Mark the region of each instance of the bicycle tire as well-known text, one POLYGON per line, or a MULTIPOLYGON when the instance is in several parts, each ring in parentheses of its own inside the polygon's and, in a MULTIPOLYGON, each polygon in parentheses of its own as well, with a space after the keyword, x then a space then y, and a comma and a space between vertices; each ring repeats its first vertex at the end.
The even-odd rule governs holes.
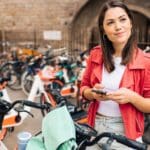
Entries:
POLYGON ((9 76, 10 77, 10 81, 8 81, 7 85, 10 89, 15 90, 21 90, 21 75, 16 72, 13 68, 12 64, 8 63, 4 64, 1 68, 1 72, 4 76, 8 77, 9 76))
POLYGON ((25 94, 26 95, 28 96, 32 87, 32 86, 34 79, 34 75, 31 74, 26 71, 25 71, 22 76, 21 82, 21 86, 22 90, 25 94))

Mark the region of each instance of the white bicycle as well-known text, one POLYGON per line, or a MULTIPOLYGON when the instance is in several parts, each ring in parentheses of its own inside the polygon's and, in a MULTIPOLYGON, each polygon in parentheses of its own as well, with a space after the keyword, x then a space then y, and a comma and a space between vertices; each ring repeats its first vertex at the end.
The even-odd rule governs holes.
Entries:
MULTIPOLYGON (((35 75, 33 84, 31 90, 27 99, 26 102, 29 105, 23 105, 23 108, 18 108, 21 110, 17 110, 13 108, 6 114, 3 117, 5 118, 0 117, 3 121, 1 123, 0 141, 0 146, 5 147, 2 141, 4 138, 6 134, 8 129, 13 131, 14 127, 22 124, 29 114, 32 115, 31 112, 31 105, 34 104, 34 100, 35 102, 37 92, 41 94, 47 102, 51 104, 52 106, 51 100, 46 91, 45 92, 44 84, 41 80, 39 76, 37 75, 35 75)), ((0 102, 4 101, 5 102, 12 104, 13 103, 9 96, 8 92, 6 88, 6 84, 7 80, 2 78, 0 80, 0 102)), ((3 106, 0 105, 0 109, 3 109, 3 106)), ((39 103, 39 105, 45 105, 40 103, 39 103)), ((3 149, 0 147, 1 150, 3 149)))

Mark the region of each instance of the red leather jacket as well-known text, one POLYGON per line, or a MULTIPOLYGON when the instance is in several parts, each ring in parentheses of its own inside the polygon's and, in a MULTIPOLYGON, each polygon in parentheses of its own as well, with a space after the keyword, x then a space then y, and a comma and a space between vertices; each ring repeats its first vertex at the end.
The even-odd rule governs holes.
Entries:
MULTIPOLYGON (((125 87, 134 91, 138 93, 144 97, 150 98, 150 54, 146 54, 144 53, 139 49, 138 48, 135 55, 134 53, 134 58, 132 62, 127 65, 123 76, 120 85, 120 87, 125 87)), ((123 119, 125 130, 125 134, 128 138, 135 139, 141 136, 142 136, 144 129, 144 118, 143 113, 136 109, 132 104, 128 103, 126 104, 120 104, 120 109, 123 119)), ((96 83, 100 83, 102 79, 102 66, 103 64, 101 47, 97 46, 92 50, 88 60, 87 67, 84 73, 83 79, 81 85, 81 95, 83 91, 83 90, 90 87, 90 88, 94 86, 96 83)), ((91 126, 94 126, 96 113, 98 108, 100 104, 98 101, 95 100, 90 103, 90 106, 88 112, 88 121, 91 126)))

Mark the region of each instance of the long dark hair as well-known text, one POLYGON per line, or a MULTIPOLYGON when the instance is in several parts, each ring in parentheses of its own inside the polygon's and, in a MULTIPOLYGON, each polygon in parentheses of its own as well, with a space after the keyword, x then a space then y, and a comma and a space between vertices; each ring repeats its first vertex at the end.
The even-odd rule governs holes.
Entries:
POLYGON ((125 65, 129 63, 132 59, 133 55, 133 50, 137 47, 136 36, 136 31, 134 21, 134 19, 131 12, 128 8, 123 2, 116 0, 109 0, 105 3, 104 3, 101 9, 101 10, 98 21, 100 36, 100 41, 102 49, 103 55, 104 65, 108 72, 112 72, 115 68, 113 59, 113 55, 115 52, 114 47, 113 49, 112 43, 107 37, 104 33, 103 24, 104 19, 106 11, 111 8, 118 7, 124 9, 130 19, 130 20, 132 24, 131 35, 128 40, 128 41, 123 49, 122 54, 122 60, 121 64, 125 65))

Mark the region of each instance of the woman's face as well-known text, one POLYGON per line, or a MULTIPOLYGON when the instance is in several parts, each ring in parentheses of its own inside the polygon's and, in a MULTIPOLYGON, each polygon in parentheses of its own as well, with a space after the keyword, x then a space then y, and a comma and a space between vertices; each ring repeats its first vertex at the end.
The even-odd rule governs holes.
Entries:
POLYGON ((131 30, 132 26, 130 19, 128 15, 125 11, 125 10, 119 7, 114 7, 116 8, 111 8, 106 11, 103 23, 104 32, 107 36, 107 37, 113 44, 114 45, 126 44, 131 34, 131 30))

